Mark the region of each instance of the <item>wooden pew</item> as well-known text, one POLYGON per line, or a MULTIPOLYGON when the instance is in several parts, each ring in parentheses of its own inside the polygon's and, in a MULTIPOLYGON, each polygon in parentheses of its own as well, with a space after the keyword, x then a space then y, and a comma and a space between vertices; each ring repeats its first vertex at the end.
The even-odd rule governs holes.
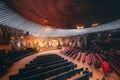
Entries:
POLYGON ((90 66, 92 63, 91 57, 89 53, 87 56, 87 61, 90 66))
POLYGON ((79 61, 81 58, 82 54, 83 53, 79 52, 79 55, 77 59, 79 61))
POLYGON ((72 70, 76 67, 78 66, 74 64, 72 65, 71 65, 64 67, 51 71, 40 74, 35 75, 23 78, 20 79, 22 80, 44 80, 48 78, 52 77, 59 74, 72 70))
POLYGON ((64 58, 54 58, 56 59, 44 60, 38 61, 30 62, 30 64, 26 64, 25 66, 26 66, 30 65, 28 66, 32 65, 41 64, 52 62, 60 60, 64 60, 64 58))
POLYGON ((97 53, 94 55, 100 60, 98 61, 103 62, 103 58, 97 53))
POLYGON ((95 63, 96 63, 97 59, 95 55, 93 53, 92 58, 92 62, 95 63))
POLYGON ((86 59, 86 54, 84 53, 82 53, 82 62, 84 63, 86 59))
POLYGON ((53 60, 55 61, 44 63, 40 64, 38 63, 37 65, 37 63, 33 65, 29 64, 25 65, 25 67, 35 66, 38 65, 42 66, 54 64, 55 62, 62 61, 67 61, 63 59, 59 59, 57 60, 53 60))
POLYGON ((40 68, 45 67, 52 65, 59 64, 60 63, 67 62, 67 60, 58 60, 60 61, 55 61, 50 63, 42 64, 43 65, 40 64, 32 66, 27 67, 19 70, 19 74, 20 73, 30 70, 34 69, 38 67, 42 67, 40 68))
POLYGON ((74 70, 73 70, 59 75, 49 80, 65 80, 81 72, 82 70, 83 72, 83 68, 78 69, 74 70))
POLYGON ((77 80, 88 80, 90 79, 88 78, 92 76, 92 72, 88 72, 88 73, 82 75, 80 78, 76 79, 77 80))
POLYGON ((75 52, 73 51, 70 55, 69 57, 73 57, 73 56, 75 52))
POLYGON ((74 60, 77 56, 78 55, 78 51, 76 51, 73 57, 74 60))
POLYGON ((52 56, 54 57, 50 56, 52 57, 43 57, 39 58, 41 57, 33 59, 33 61, 37 61, 49 59, 60 58, 62 57, 58 56, 52 56))
POLYGON ((46 72, 59 68, 64 67, 69 65, 73 65, 72 64, 71 62, 66 62, 58 64, 57 64, 43 68, 40 68, 31 70, 21 73, 14 75, 10 76, 10 78, 11 80, 16 79, 22 78, 30 76, 37 74, 43 73, 46 72))
POLYGON ((116 65, 110 61, 107 61, 108 63, 116 73, 120 76, 120 67, 116 65))

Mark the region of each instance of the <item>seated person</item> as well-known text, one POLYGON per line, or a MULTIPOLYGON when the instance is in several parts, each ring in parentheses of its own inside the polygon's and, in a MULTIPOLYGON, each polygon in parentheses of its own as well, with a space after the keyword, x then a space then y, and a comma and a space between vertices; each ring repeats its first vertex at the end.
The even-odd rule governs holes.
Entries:
POLYGON ((95 68, 100 68, 101 66, 101 64, 99 60, 98 59, 95 63, 95 68))
POLYGON ((103 71, 105 76, 110 73, 111 69, 111 68, 107 62, 103 61, 102 64, 102 71, 103 71))
POLYGON ((104 77, 100 80, 105 80, 105 77, 104 77))
POLYGON ((87 67, 83 72, 83 74, 85 74, 89 72, 87 67))

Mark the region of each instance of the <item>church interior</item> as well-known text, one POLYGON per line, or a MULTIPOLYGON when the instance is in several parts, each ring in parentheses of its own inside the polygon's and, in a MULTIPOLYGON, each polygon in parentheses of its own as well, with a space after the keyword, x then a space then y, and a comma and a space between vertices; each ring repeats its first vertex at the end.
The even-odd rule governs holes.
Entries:
POLYGON ((119 12, 120 4, 119 6, 120 1, 118 0, 61 0, 0 0, 0 80, 120 80, 120 22, 120 10, 119 12))

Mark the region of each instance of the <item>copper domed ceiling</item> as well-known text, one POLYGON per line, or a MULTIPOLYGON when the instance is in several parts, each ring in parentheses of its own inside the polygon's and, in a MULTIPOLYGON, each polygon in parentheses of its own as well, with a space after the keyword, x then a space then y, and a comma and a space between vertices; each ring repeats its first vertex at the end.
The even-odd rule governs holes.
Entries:
POLYGON ((33 21, 34 22, 44 25, 49 25, 55 28, 72 29, 76 28, 76 25, 82 25, 86 27, 90 27, 92 23, 98 23, 100 24, 108 22, 113 20, 116 19, 120 18, 120 9, 119 11, 120 6, 119 4, 119 0, 5 0, 9 5, 11 7, 16 11, 25 17, 33 21))

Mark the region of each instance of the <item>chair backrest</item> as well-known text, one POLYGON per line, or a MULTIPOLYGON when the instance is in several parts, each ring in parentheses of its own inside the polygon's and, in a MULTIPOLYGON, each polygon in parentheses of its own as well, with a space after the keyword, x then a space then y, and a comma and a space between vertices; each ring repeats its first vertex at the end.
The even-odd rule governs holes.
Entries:
POLYGON ((76 79, 77 80, 88 80, 90 79, 88 78, 92 76, 92 72, 88 72, 88 73, 82 75, 80 78, 76 79))

